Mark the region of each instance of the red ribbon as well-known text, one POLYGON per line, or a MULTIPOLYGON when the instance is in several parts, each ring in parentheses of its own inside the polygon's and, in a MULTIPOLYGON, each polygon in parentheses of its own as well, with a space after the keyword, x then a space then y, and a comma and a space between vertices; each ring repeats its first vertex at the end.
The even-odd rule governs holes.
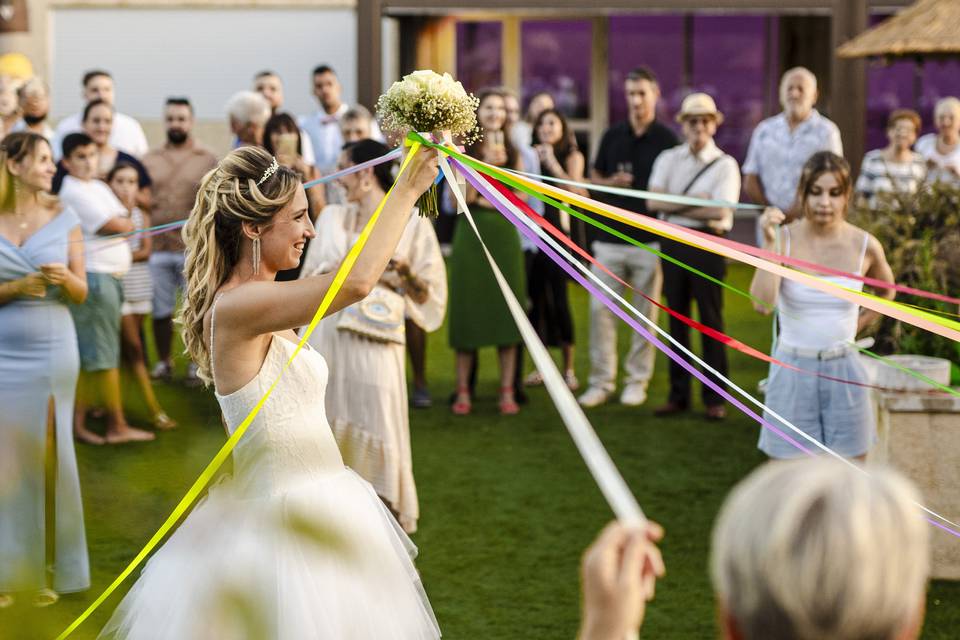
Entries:
MULTIPOLYGON (((506 197, 528 217, 566 246, 624 286, 633 291, 657 307, 680 321, 726 346, 756 359, 802 373, 841 383, 888 392, 896 392, 901 390, 891 389, 868 383, 836 377, 801 368, 779 360, 748 345, 722 332, 701 323, 664 305, 628 283, 614 273, 531 208, 511 190, 500 182, 484 174, 480 174, 482 178, 506 197)), ((718 238, 710 236, 713 240, 718 238)))

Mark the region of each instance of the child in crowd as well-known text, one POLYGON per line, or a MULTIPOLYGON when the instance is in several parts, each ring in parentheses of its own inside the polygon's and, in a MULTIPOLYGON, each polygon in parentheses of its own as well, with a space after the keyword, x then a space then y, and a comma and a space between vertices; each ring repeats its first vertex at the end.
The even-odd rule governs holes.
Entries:
MULTIPOLYGON (((128 241, 132 254, 132 265, 122 280, 124 299, 121 309, 121 352, 125 362, 133 374, 152 418, 153 426, 158 429, 172 429, 177 425, 161 408, 154 392, 146 365, 142 334, 143 319, 152 312, 153 286, 148 261, 151 251, 151 238, 146 234, 137 234, 128 241)), ((150 226, 149 215, 136 206, 139 189, 137 168, 132 164, 120 161, 107 173, 107 182, 119 201, 128 211, 135 230, 139 231, 150 226)))
POLYGON ((130 426, 124 417, 121 400, 119 371, 121 307, 123 300, 122 278, 130 268, 133 256, 126 240, 102 237, 132 231, 134 227, 126 209, 106 184, 96 178, 98 163, 97 146, 87 134, 78 133, 65 136, 62 144, 64 163, 68 173, 58 194, 64 206, 72 209, 80 220, 85 247, 85 262, 89 292, 84 304, 70 306, 77 332, 81 365, 74 415, 74 433, 77 440, 95 445, 154 440, 154 434, 130 426), (96 394, 107 413, 105 438, 85 428, 86 411, 96 394))

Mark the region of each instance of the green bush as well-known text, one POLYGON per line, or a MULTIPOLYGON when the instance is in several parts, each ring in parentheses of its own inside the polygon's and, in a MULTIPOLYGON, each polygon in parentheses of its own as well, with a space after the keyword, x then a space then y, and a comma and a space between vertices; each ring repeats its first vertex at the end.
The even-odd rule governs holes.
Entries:
MULTIPOLYGON (((883 246, 897 282, 914 288, 960 297, 960 188, 940 182, 927 186, 915 194, 878 194, 874 208, 860 202, 851 212, 851 222, 867 230, 877 237, 883 246)), ((960 344, 905 323, 884 317, 877 331, 877 350, 882 353, 910 353, 938 357, 960 363, 960 344)), ((958 314, 957 305, 898 293, 898 301, 949 314, 958 314)))

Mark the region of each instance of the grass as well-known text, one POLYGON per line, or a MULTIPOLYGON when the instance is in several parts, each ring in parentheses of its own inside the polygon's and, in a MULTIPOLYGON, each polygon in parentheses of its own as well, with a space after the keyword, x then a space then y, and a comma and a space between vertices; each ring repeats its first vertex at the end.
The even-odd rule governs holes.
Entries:
MULTIPOLYGON (((519 416, 506 418, 496 413, 496 367, 493 350, 481 352, 479 395, 473 416, 452 418, 443 400, 453 387, 453 360, 444 329, 430 336, 429 374, 436 407, 411 413, 414 463, 422 514, 420 529, 414 538, 420 549, 419 568, 446 639, 574 638, 578 619, 578 563, 581 552, 612 516, 577 453, 545 391, 536 388, 519 416)), ((764 459, 755 447, 759 427, 734 409, 723 424, 702 421, 699 408, 677 419, 654 419, 651 409, 666 398, 667 360, 660 354, 647 406, 629 409, 614 402, 587 414, 647 514, 667 528, 663 551, 668 571, 647 614, 643 637, 667 639, 715 638, 714 607, 707 569, 709 538, 713 520, 728 490, 764 459)), ((212 393, 158 384, 160 400, 182 427, 146 445, 78 449, 93 580, 90 591, 64 597, 58 605, 40 612, 18 610, 0 614, 0 638, 51 639, 69 624, 122 570, 154 532, 225 439, 212 393)), ((953 639, 960 624, 960 583, 935 582, 929 591, 924 639, 953 639)), ((770 344, 770 320, 754 313, 742 298, 727 296, 728 333, 762 350, 770 344)), ((580 289, 572 289, 578 346, 577 372, 585 380, 587 372, 587 298, 580 289)), ((767 369, 758 361, 731 352, 732 378, 750 392, 767 369)), ((93 639, 120 599, 115 594, 71 638, 93 639)), ((748 282, 749 270, 734 265, 729 276, 741 288, 748 282)), ((629 339, 628 328, 620 327, 621 354, 629 339)), ((134 401, 130 414, 133 420, 146 414, 134 401)), ((136 573, 119 591, 128 589, 136 573)))

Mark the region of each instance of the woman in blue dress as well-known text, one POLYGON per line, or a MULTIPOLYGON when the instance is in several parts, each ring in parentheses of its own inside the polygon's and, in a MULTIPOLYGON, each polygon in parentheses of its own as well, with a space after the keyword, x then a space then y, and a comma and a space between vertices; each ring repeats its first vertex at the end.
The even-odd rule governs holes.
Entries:
POLYGON ((69 210, 64 211, 49 193, 55 168, 49 143, 37 134, 22 132, 9 135, 0 142, 0 608, 13 604, 14 593, 27 593, 37 607, 55 603, 59 593, 86 590, 90 583, 78 474, 72 435, 72 416, 79 365, 76 332, 66 303, 82 303, 87 293, 79 219, 69 210), (52 487, 45 486, 49 478, 56 478, 52 487), (53 513, 53 523, 47 522, 47 513, 53 513))

